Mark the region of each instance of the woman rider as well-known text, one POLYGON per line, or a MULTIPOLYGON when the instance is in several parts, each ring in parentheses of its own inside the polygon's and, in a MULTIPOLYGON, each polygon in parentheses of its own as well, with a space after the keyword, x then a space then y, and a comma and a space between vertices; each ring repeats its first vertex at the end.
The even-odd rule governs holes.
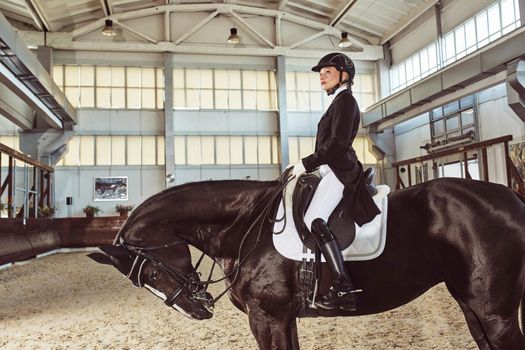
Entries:
POLYGON ((351 59, 342 53, 330 53, 322 58, 312 71, 319 72, 321 88, 332 98, 332 102, 318 124, 315 149, 314 153, 302 159, 294 166, 293 173, 297 177, 306 172, 311 172, 318 167, 322 178, 305 215, 305 222, 315 238, 332 274, 333 282, 329 292, 316 302, 317 307, 332 309, 356 310, 356 298, 351 280, 346 270, 339 246, 327 222, 330 215, 344 196, 345 208, 356 223, 361 226, 370 221, 380 212, 368 192, 364 181, 363 168, 357 157, 352 145, 359 128, 360 111, 351 89, 356 70, 351 59))

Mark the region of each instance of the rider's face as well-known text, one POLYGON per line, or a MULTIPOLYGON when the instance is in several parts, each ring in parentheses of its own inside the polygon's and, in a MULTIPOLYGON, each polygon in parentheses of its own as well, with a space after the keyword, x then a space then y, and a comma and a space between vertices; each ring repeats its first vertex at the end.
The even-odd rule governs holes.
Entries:
MULTIPOLYGON (((339 71, 333 67, 324 67, 319 71, 320 76, 320 80, 321 88, 326 91, 327 91, 333 88, 339 81, 339 71)), ((345 72, 343 72, 343 79, 344 81, 347 77, 349 75, 345 72)))

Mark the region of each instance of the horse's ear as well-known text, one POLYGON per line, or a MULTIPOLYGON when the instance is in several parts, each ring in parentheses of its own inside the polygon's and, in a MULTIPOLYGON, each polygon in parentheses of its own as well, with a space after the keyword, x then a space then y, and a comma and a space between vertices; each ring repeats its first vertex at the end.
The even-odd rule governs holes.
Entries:
POLYGON ((98 248, 104 253, 92 253, 87 256, 99 263, 105 264, 112 265, 117 268, 120 272, 124 274, 128 272, 132 262, 132 258, 130 257, 129 252, 126 248, 121 246, 105 245, 98 248))

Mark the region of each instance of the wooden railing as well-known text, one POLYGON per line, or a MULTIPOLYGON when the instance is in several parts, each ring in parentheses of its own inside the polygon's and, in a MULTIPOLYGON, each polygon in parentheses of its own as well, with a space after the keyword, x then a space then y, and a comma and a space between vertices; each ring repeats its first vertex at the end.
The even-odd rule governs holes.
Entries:
POLYGON ((53 168, 13 149, 5 145, 0 143, 0 199, 7 190, 6 202, 7 206, 7 213, 9 218, 14 217, 16 211, 14 198, 16 190, 16 162, 21 161, 24 166, 23 177, 24 175, 24 188, 19 190, 24 191, 24 202, 20 207, 19 216, 28 217, 29 210, 26 209, 32 206, 36 214, 37 207, 47 206, 51 206, 51 199, 50 195, 51 187, 51 176, 53 172, 53 168), (8 160, 7 165, 7 175, 2 175, 2 170, 4 166, 1 155, 7 155, 8 160), (32 167, 32 174, 29 176, 30 167, 32 167))
POLYGON ((512 134, 471 144, 458 146, 426 155, 392 163, 392 166, 396 168, 396 190, 407 187, 403 181, 400 173, 407 171, 408 182, 408 186, 412 186, 412 166, 426 162, 432 162, 432 169, 436 170, 438 165, 437 160, 449 157, 454 157, 458 159, 462 162, 465 178, 472 178, 469 172, 468 165, 468 160, 479 160, 479 154, 481 151, 481 180, 489 181, 489 178, 487 149, 498 144, 502 144, 503 148, 505 164, 507 185, 512 188, 512 181, 515 184, 514 189, 519 192, 525 194, 525 190, 523 181, 516 167, 513 163, 509 155, 509 142, 512 141, 512 134))

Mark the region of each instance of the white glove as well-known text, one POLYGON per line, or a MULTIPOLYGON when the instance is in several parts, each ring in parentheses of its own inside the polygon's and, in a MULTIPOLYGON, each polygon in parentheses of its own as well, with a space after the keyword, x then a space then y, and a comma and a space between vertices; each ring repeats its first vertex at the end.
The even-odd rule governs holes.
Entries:
POLYGON ((302 174, 306 172, 306 170, 302 162, 302 160, 301 160, 295 164, 293 170, 292 175, 296 177, 298 177, 302 174))

